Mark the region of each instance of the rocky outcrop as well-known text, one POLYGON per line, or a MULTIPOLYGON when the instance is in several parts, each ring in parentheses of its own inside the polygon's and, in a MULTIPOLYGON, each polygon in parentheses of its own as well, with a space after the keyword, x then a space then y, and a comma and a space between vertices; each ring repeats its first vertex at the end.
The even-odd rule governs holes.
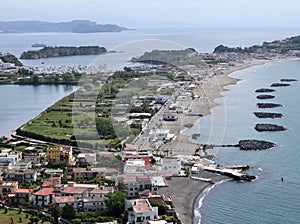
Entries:
POLYGON ((262 112, 254 112, 254 115, 259 118, 282 118, 283 116, 284 115, 280 113, 276 113, 262 112))
POLYGON ((274 83, 270 86, 273 87, 286 87, 291 85, 287 83, 286 83, 274 83))
POLYGON ((299 80, 296 79, 282 79, 279 81, 284 82, 294 82, 299 80))
POLYGON ((0 52, 0 59, 5 63, 11 63, 16 65, 14 66, 23 66, 23 65, 17 58, 17 57, 11 54, 1 54, 0 52))
POLYGON ((274 124, 264 124, 260 123, 262 124, 256 124, 255 129, 260 132, 275 132, 284 131, 288 129, 286 127, 274 124))
POLYGON ((275 92, 275 90, 273 89, 266 88, 263 88, 255 90, 256 93, 260 93, 269 92, 275 92))
POLYGON ((271 142, 259 140, 242 140, 240 141, 239 142, 239 146, 241 150, 246 150, 244 151, 251 150, 263 150, 272 148, 276 146, 276 144, 271 142))
POLYGON ((257 106, 259 108, 271 108, 282 107, 282 105, 281 104, 269 103, 258 103, 257 106))
POLYGON ((98 55, 104 53, 108 51, 103 47, 95 46, 90 46, 70 47, 61 46, 59 47, 44 47, 43 49, 36 51, 31 51, 23 52, 20 58, 23 59, 36 59, 54 57, 66 56, 83 55, 98 55))
POLYGON ((276 97, 272 95, 271 95, 259 95, 258 94, 257 99, 271 99, 276 97))

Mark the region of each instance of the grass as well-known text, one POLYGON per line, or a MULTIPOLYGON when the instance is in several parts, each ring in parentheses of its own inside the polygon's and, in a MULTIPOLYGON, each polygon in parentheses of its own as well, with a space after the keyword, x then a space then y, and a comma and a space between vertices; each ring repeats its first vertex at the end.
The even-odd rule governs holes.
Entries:
MULTIPOLYGON (((8 224, 12 223, 11 220, 12 222, 11 218, 13 219, 13 223, 15 224, 19 223, 20 224, 26 224, 30 223, 30 219, 28 219, 32 216, 29 214, 28 213, 28 218, 26 218, 27 213, 23 212, 22 212, 19 214, 18 215, 19 212, 15 210, 8 210, 7 213, 4 213, 5 210, 4 209, 0 209, 0 223, 3 224, 8 224)), ((52 224, 49 222, 42 222, 42 220, 41 220, 37 223, 40 224, 52 224)))

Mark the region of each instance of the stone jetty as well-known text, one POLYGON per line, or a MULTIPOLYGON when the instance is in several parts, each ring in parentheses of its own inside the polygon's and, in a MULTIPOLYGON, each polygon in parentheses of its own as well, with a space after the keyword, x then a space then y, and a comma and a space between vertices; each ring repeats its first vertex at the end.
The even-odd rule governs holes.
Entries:
POLYGON ((281 107, 284 105, 273 103, 258 103, 257 106, 259 108, 272 108, 281 107))
POLYGON ((285 131, 288 129, 285 127, 280 125, 274 124, 268 124, 262 123, 260 124, 256 124, 255 129, 260 132, 274 132, 285 131))
POLYGON ((279 113, 262 112, 261 112, 254 112, 254 115, 259 118, 274 118, 272 119, 277 118, 282 118, 283 116, 283 114, 279 113))
POLYGON ((238 146, 239 144, 240 149, 243 150, 247 151, 250 150, 263 150, 272 148, 276 146, 276 144, 271 142, 260 140, 240 140, 238 146))
POLYGON ((272 99, 276 97, 272 95, 268 95, 262 94, 264 95, 259 95, 258 94, 257 99, 272 99))
POLYGON ((291 85, 287 83, 274 83, 270 85, 272 86, 270 87, 286 87, 291 85))
POLYGON ((255 90, 256 93, 260 93, 271 92, 275 92, 275 90, 273 89, 266 88, 263 88, 255 90))

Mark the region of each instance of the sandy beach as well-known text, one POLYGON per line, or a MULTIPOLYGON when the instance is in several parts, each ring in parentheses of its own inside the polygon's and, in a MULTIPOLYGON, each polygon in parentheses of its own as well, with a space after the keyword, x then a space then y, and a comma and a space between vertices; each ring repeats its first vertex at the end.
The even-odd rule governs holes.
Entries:
MULTIPOLYGON (((177 135, 177 139, 170 144, 166 144, 161 147, 162 151, 166 152, 170 155, 193 155, 195 151, 199 146, 191 141, 190 136, 182 134, 182 130, 186 129, 186 124, 191 124, 195 125, 201 117, 209 115, 214 106, 218 105, 215 101, 216 98, 222 97, 222 92, 227 90, 226 86, 235 84, 240 80, 228 76, 234 72, 245 69, 252 66, 260 65, 273 61, 267 60, 252 60, 240 65, 232 67, 224 72, 223 74, 217 76, 213 76, 205 79, 201 88, 195 90, 195 93, 199 95, 200 97, 190 101, 175 102, 177 105, 187 109, 188 106, 190 114, 200 114, 203 116, 195 116, 179 115, 177 121, 172 123, 163 121, 162 120, 160 128, 165 129, 170 129, 171 132, 177 135)), ((212 184, 225 179, 228 179, 228 177, 207 172, 203 172, 198 175, 205 178, 211 178, 212 183, 192 179, 184 177, 175 177, 169 181, 170 190, 172 197, 178 216, 182 222, 182 223, 187 224, 193 223, 194 211, 194 204, 198 196, 208 187, 212 186, 212 184)))

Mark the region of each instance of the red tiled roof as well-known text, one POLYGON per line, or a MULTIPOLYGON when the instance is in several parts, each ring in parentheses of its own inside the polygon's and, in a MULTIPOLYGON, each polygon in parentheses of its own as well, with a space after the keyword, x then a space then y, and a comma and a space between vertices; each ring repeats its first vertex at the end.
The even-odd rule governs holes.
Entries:
POLYGON ((88 190, 88 188, 72 187, 66 187, 60 191, 62 192, 60 193, 73 194, 81 194, 88 190))
POLYGON ((54 201, 57 203, 70 203, 74 202, 74 196, 56 196, 58 197, 54 197, 54 201))
POLYGON ((34 193, 34 195, 41 196, 46 196, 52 194, 54 194, 54 188, 44 188, 34 193))
POLYGON ((33 189, 27 189, 23 188, 25 189, 19 188, 17 189, 16 189, 14 193, 18 193, 29 194, 33 192, 33 189))

